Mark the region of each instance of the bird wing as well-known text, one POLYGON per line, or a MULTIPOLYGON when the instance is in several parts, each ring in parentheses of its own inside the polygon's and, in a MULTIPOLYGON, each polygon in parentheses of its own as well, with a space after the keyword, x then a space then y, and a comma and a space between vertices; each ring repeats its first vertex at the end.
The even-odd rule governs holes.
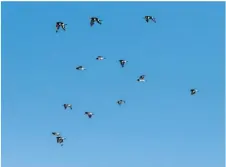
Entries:
POLYGON ((94 20, 92 19, 91 19, 90 24, 91 28, 94 24, 94 20))
POLYGON ((57 141, 58 144, 60 142, 60 138, 62 137, 56 137, 57 141))
POLYGON ((65 30, 65 25, 61 25, 62 28, 65 32, 66 28, 65 30))
POLYGON ((101 22, 102 20, 97 19, 97 23, 99 24, 103 24, 101 22))

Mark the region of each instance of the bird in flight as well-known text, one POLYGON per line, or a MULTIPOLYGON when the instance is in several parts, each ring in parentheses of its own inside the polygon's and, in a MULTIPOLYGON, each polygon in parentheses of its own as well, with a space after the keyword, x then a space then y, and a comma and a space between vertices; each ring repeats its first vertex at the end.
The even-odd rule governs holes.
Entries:
POLYGON ((123 68, 127 62, 128 64, 128 61, 126 60, 119 60, 120 63, 123 68))
POLYGON ((82 71, 87 69, 82 66, 78 66, 77 68, 76 66, 76 69, 82 71))
POLYGON ((145 75, 141 75, 137 80, 139 82, 145 82, 145 75))
POLYGON ((66 25, 68 25, 63 23, 63 22, 56 22, 56 32, 58 32, 60 28, 61 27, 65 32, 66 30, 66 25))
POLYGON ((95 59, 98 60, 102 60, 107 59, 102 56, 99 56, 95 59))
POLYGON ((96 22, 101 25, 102 24, 102 20, 98 19, 100 18, 95 17, 91 17, 90 20, 90 26, 92 27, 94 24, 96 22))
POLYGON ((86 115, 90 118, 92 118, 93 115, 95 115, 91 112, 85 112, 84 116, 85 115, 86 115))
POLYGON ((147 23, 150 21, 148 20, 152 20, 155 24, 156 23, 156 19, 152 16, 145 16, 144 18, 147 23))
POLYGON ((193 95, 197 93, 199 91, 196 89, 190 89, 191 95, 193 95))
POLYGON ((72 104, 63 104, 64 108, 67 109, 69 107, 72 111, 72 104))
POLYGON ((119 100, 117 101, 118 105, 121 105, 126 103, 125 100, 119 100))

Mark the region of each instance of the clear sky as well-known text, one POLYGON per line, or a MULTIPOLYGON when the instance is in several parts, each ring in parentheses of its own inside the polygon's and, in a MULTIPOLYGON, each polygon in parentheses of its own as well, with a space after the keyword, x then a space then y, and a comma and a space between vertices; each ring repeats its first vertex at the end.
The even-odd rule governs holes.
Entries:
POLYGON ((53 3, 8 3, 2 3, 2 163, 3 167, 224 167, 224 161, 224 36, 225 24, 224 3, 155 3, 151 2, 139 3, 99 3, 77 2, 53 3), (51 135, 51 131, 60 131, 67 139, 62 147, 56 143, 56 139, 51 135), (62 21, 68 24, 66 32, 60 31, 57 35, 54 24, 58 21, 62 21), (92 16, 96 16, 103 20, 103 24, 90 27, 88 18, 92 16), (156 16, 157 23, 146 23, 143 18, 146 14, 156 16), (136 83, 137 77, 143 74, 147 75, 147 83, 136 83), (64 111, 62 104, 70 102, 73 106, 73 111, 64 111), (95 116, 91 120, 84 116, 85 111, 94 112, 95 116), (125 59, 129 61, 124 68, 120 68, 119 59, 125 59), (190 88, 198 88, 200 92, 194 96, 190 96, 190 88), (79 65, 84 65, 88 71, 78 71, 74 68, 79 65), (120 99, 126 100, 126 104, 120 107, 115 102, 120 99), (108 59, 96 62, 95 58, 100 55, 104 56, 108 59))

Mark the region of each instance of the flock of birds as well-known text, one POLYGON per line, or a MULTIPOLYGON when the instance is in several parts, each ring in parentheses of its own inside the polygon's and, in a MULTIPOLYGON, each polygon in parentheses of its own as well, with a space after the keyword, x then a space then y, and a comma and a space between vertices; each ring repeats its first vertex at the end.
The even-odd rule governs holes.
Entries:
MULTIPOLYGON (((63 143, 66 138, 62 136, 59 132, 52 132, 52 135, 56 136, 57 143, 63 146, 63 143)), ((99 23, 97 24, 101 25, 103 21, 96 17, 91 17, 90 20, 90 24, 91 28, 95 23, 99 23)), ((60 29, 61 27, 65 32, 66 30, 66 24, 62 22, 56 22, 56 34, 60 29)), ((154 21, 152 22, 156 23, 156 19, 152 16, 145 16, 144 18, 147 23, 150 21, 154 21)), ((137 82, 145 82, 145 75, 142 75, 137 78, 137 82)), ((123 68, 128 61, 126 60, 119 60, 119 62, 122 68, 123 68)), ((70 109, 72 110, 72 104, 63 104, 63 106, 65 110, 69 108, 70 109)), ((198 90, 194 88, 189 90, 191 95, 195 95, 198 91, 198 90)), ((95 114, 91 112, 86 112, 83 114, 88 116, 88 118, 93 118, 91 117, 95 114)), ((79 70, 82 71, 87 69, 83 66, 80 66, 76 67, 76 70, 79 70)), ((127 102, 124 100, 118 100, 117 103, 119 105, 125 104, 127 102)), ((96 59, 96 60, 101 61, 105 59, 107 59, 106 58, 102 56, 98 56, 96 59)))

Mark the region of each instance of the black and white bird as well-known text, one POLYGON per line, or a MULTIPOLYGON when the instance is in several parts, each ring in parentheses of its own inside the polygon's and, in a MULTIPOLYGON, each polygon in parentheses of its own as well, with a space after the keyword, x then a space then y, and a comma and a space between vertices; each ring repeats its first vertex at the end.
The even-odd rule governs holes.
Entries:
POLYGON ((102 20, 98 19, 100 18, 95 17, 91 17, 90 20, 90 26, 92 27, 94 24, 96 22, 101 25, 102 24, 102 20))
POLYGON ((63 22, 56 22, 56 32, 58 32, 60 28, 61 27, 65 32, 66 30, 66 25, 68 25, 63 23, 63 22))
POLYGON ((95 59, 98 60, 102 60, 107 59, 102 56, 99 56, 95 59))
POLYGON ((82 71, 87 69, 82 66, 79 66, 75 68, 78 70, 81 70, 82 71))
POLYGON ((91 112, 85 112, 84 116, 85 115, 86 115, 90 118, 92 118, 93 115, 95 115, 91 112))
POLYGON ((197 94, 196 93, 200 90, 194 89, 190 89, 191 95, 197 94))
POLYGON ((117 101, 118 105, 126 104, 125 103, 127 102, 124 100, 119 100, 117 101))
POLYGON ((145 16, 144 18, 147 23, 150 21, 148 20, 152 20, 155 24, 156 23, 156 19, 152 16, 145 16))
POLYGON ((63 104, 64 108, 67 109, 69 107, 72 111, 72 104, 63 104))
POLYGON ((119 60, 120 63, 123 68, 125 64, 129 62, 126 60, 119 60))
POLYGON ((52 132, 52 135, 56 136, 60 136, 60 133, 58 132, 52 132))
POLYGON ((145 82, 145 75, 141 75, 137 80, 139 82, 145 82))
POLYGON ((63 145, 63 143, 66 138, 59 136, 57 137, 56 137, 58 145, 59 144, 61 144, 62 147, 63 145))

